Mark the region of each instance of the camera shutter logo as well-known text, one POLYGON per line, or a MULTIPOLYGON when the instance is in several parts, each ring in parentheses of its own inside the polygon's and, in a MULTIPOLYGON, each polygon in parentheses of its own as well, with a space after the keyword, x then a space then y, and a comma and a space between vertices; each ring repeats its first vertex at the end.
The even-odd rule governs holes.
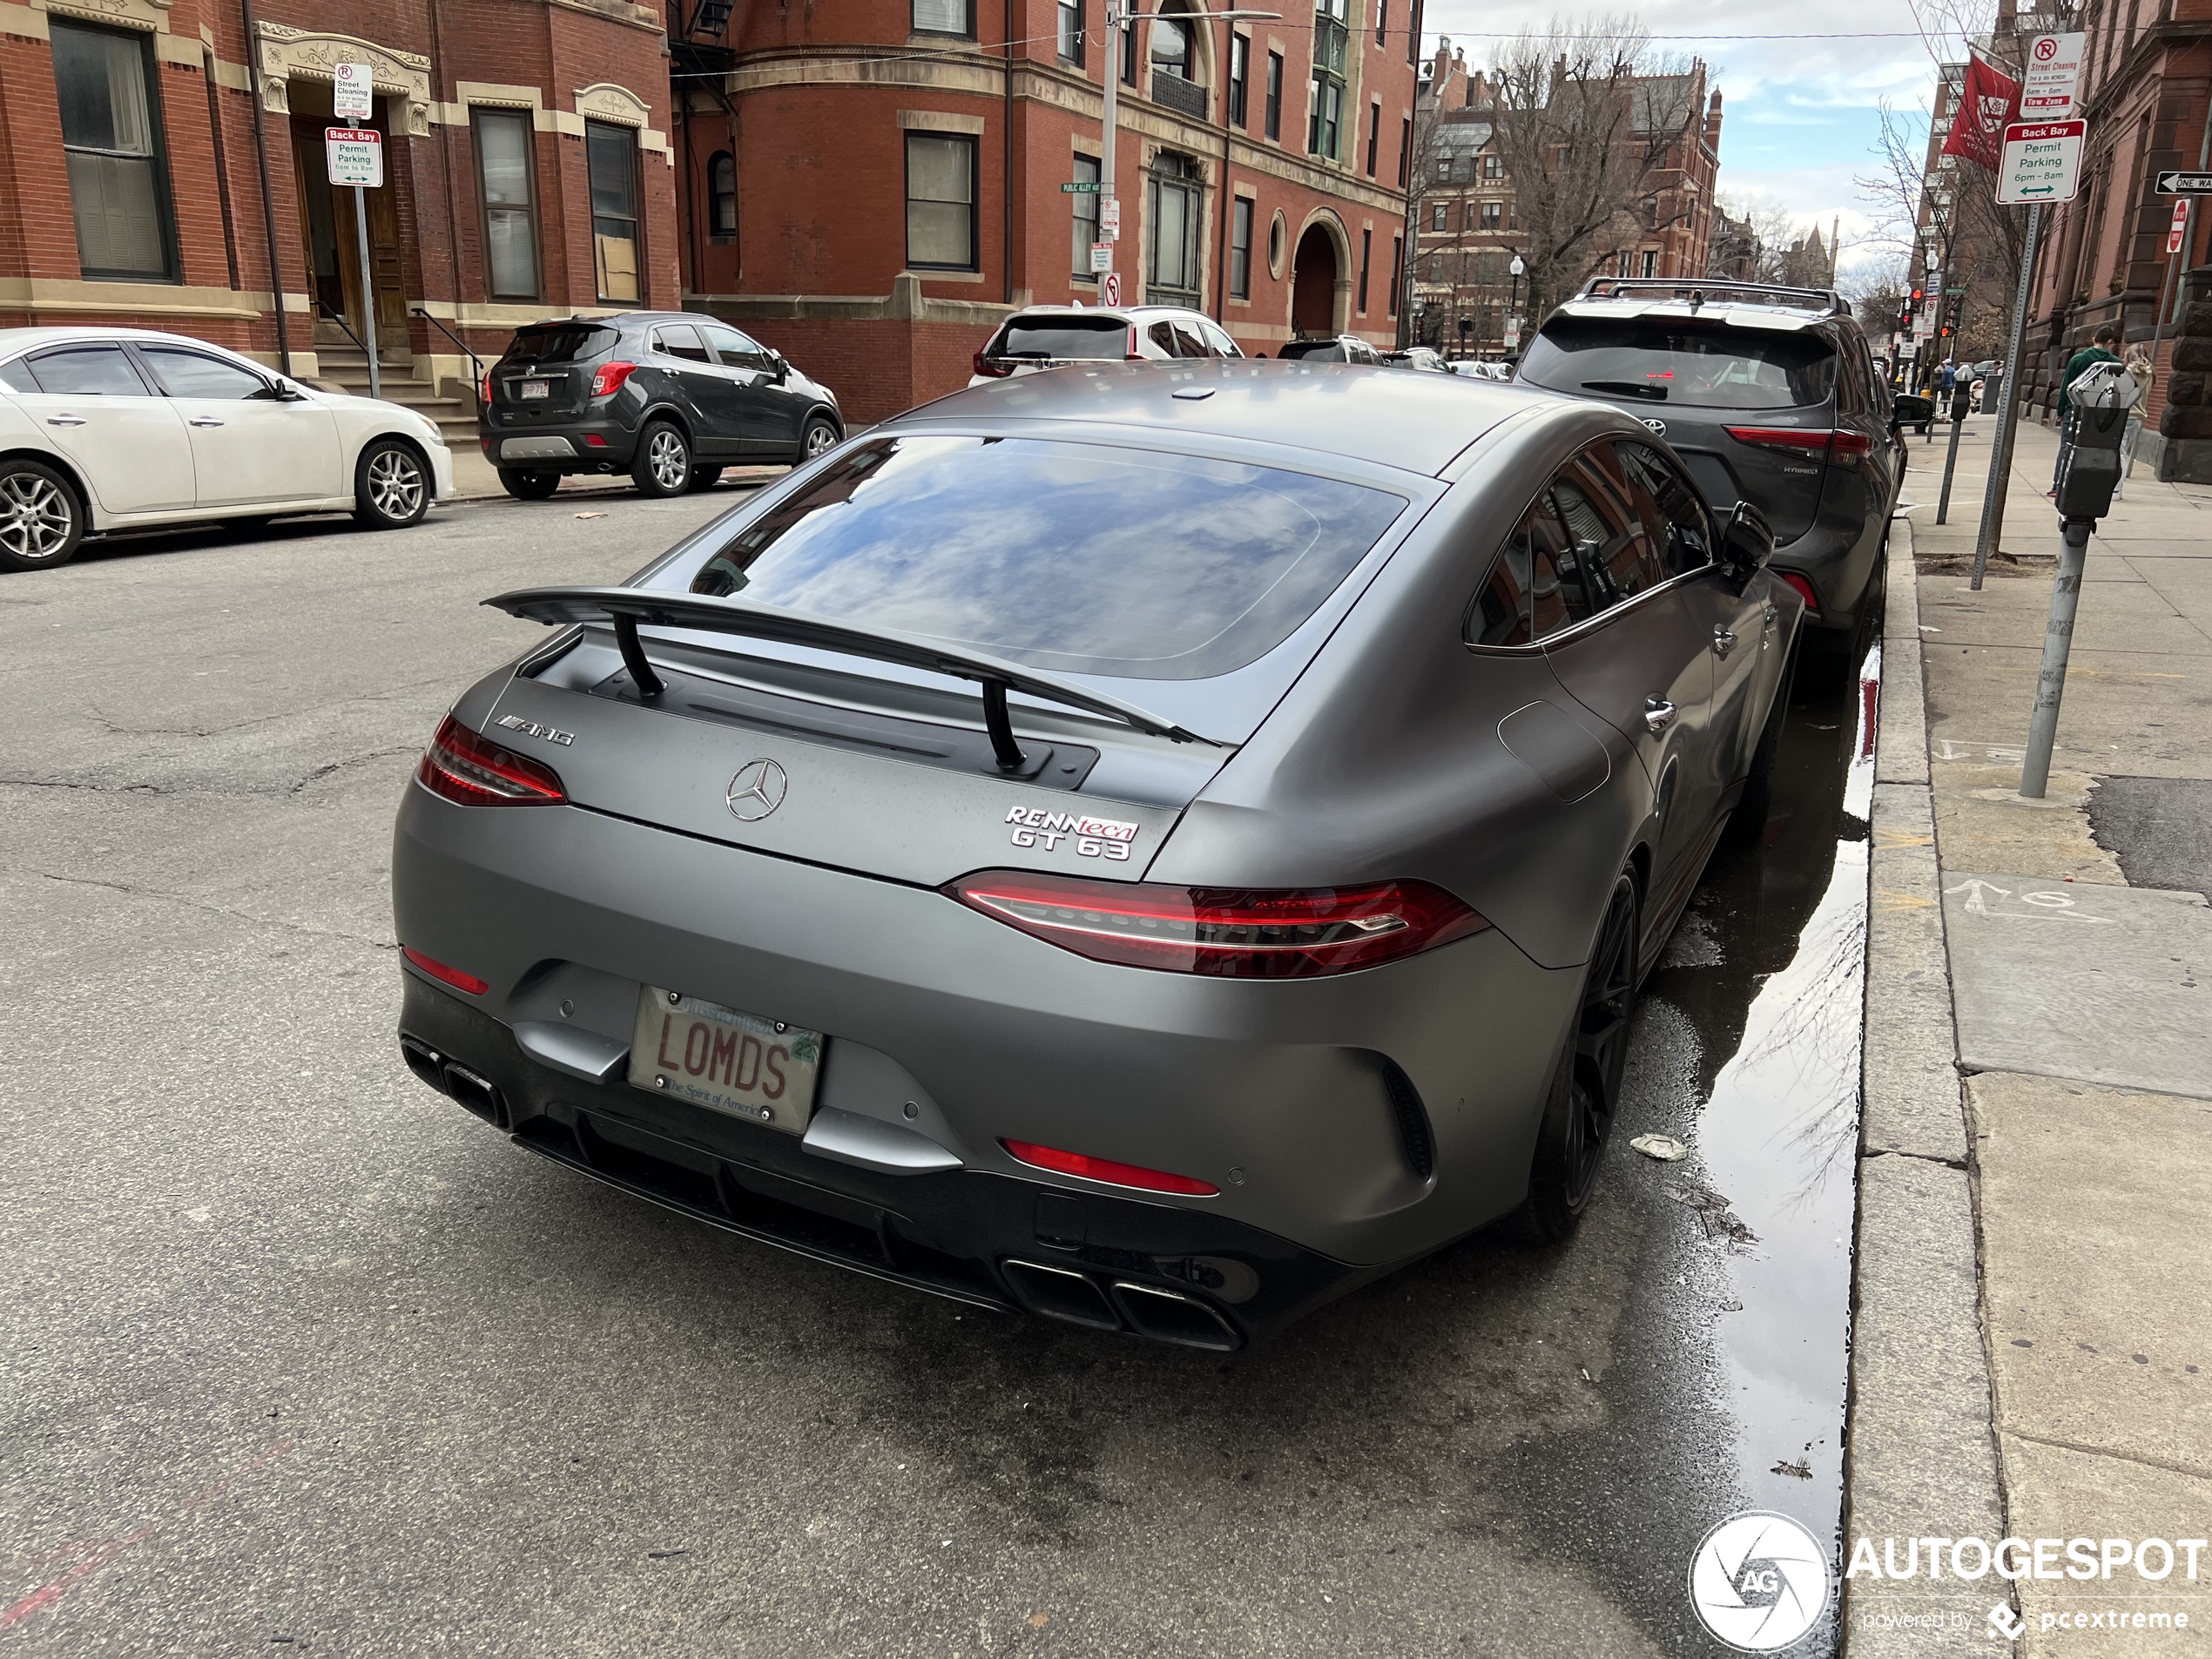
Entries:
POLYGON ((725 804, 735 817, 744 822, 759 821, 775 812, 784 801, 788 787, 787 774, 779 763, 765 758, 748 761, 733 777, 725 793, 725 804))
POLYGON ((1723 1521, 1707 1534, 1694 1554, 1689 1575, 1689 1599, 1702 1623, 1718 1641, 1742 1652, 1768 1653, 1788 1647, 1816 1625, 1827 1608, 1831 1588, 1829 1553, 1803 1525, 1786 1516, 1765 1512, 1745 1512, 1723 1521))

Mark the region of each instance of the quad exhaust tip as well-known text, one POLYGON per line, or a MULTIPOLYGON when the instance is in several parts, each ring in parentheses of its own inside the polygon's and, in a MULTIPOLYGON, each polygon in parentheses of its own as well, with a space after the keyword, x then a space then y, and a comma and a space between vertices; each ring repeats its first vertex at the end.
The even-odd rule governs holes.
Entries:
POLYGON ((402 1035, 401 1040, 404 1059, 411 1070, 422 1081, 483 1120, 502 1129, 509 1127, 508 1113, 502 1093, 489 1080, 444 1055, 420 1040, 402 1035))
POLYGON ((1110 1331, 1128 1330, 1154 1341, 1215 1352, 1232 1352, 1243 1346, 1242 1336, 1224 1317, 1202 1299, 1162 1287, 1117 1279, 1106 1285, 1083 1271, 1008 1258, 1001 1264, 1007 1281, 1023 1306, 1034 1314, 1094 1329, 1110 1331))

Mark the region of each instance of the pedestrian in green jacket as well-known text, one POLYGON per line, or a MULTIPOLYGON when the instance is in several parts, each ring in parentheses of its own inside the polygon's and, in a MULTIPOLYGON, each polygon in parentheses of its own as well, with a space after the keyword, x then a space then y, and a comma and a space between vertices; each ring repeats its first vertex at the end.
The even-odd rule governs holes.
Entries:
POLYGON ((2074 415, 2067 389, 2088 368, 2101 362, 2119 363, 2122 361, 2115 348, 2123 338, 2119 324, 2107 322, 2096 328, 2090 346, 2072 354, 2060 375, 2060 390, 2057 407, 2060 420, 2060 442, 2052 487, 2046 495, 2055 499, 2058 480, 2063 471, 2066 454, 2072 442, 2074 430, 2074 415))

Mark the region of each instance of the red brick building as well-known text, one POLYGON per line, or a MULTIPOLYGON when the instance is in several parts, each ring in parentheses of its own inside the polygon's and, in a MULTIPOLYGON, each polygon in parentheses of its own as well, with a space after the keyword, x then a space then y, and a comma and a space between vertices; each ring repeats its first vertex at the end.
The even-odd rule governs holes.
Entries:
POLYGON ((233 346, 307 376, 365 381, 358 336, 373 308, 388 395, 426 405, 462 425, 471 366, 461 343, 496 357, 516 325, 549 314, 680 303, 664 17, 656 0, 357 0, 343 8, 314 0, 30 0, 0 5, 0 326, 101 321, 172 329, 233 346), (362 273, 352 191, 327 184, 322 150, 336 64, 368 64, 375 90, 371 126, 383 135, 386 186, 366 192, 369 270, 362 273))
POLYGON ((853 420, 876 419, 964 383, 972 354, 1010 306, 1099 298, 1087 256, 1099 198, 1060 188, 1099 178, 1104 75, 1120 74, 1116 179, 1123 225, 1116 260, 1125 300, 1184 303, 1215 317, 1248 353, 1270 352, 1295 335, 1355 332, 1383 347, 1394 343, 1419 29, 1418 0, 1311 0, 1280 20, 1208 20, 1206 0, 1144 0, 1119 65, 1109 64, 1103 0, 843 0, 833 6, 739 3, 733 14, 701 5, 679 41, 678 151, 691 306, 726 317, 837 386, 853 420))

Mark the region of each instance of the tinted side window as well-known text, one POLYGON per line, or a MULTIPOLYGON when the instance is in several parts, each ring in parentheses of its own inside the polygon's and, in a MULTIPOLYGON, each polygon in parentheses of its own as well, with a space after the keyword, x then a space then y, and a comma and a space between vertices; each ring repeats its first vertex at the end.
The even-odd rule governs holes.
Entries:
POLYGON ((653 331, 652 343, 654 349, 664 354, 702 364, 710 362, 709 355, 697 329, 692 325, 664 325, 653 331))
POLYGON ((1601 608, 1631 598, 1668 579, 1662 555, 1665 540, 1664 516, 1649 492, 1632 482, 1612 444, 1602 442, 1583 454, 1578 467, 1598 488, 1587 493, 1591 509, 1607 518, 1616 529, 1600 556, 1601 568, 1589 572, 1595 596, 1602 600, 1601 608))
POLYGON ((1201 325, 1207 341, 1216 355, 1224 358, 1241 358, 1242 353, 1234 341, 1226 333, 1211 321, 1202 320, 1201 325))
POLYGON ((50 395, 145 396, 152 395, 118 346, 105 345, 66 347, 38 354, 30 361, 40 389, 50 395))
POLYGON ((1523 518, 1521 529, 1526 531, 1530 558, 1529 589, 1532 636, 1539 641, 1587 620, 1597 610, 1585 585, 1571 536, 1558 509, 1553 492, 1547 492, 1523 518))
POLYGON ((1163 320, 1151 324, 1146 333, 1146 338, 1163 357, 1174 358, 1180 354, 1170 323, 1163 320))
POLYGON ((707 324, 702 328, 706 340, 724 365, 764 371, 767 367, 766 353, 755 342, 735 329, 716 324, 707 324))
POLYGON ((144 359, 172 396, 237 401, 267 397, 269 387, 260 376, 240 368, 198 353, 175 347, 152 346, 140 347, 144 359))
POLYGON ((1701 499, 1679 470, 1660 452, 1644 444, 1622 443, 1615 446, 1625 473, 1642 498, 1654 503, 1661 517, 1652 524, 1667 574, 1672 577, 1703 568, 1713 559, 1714 541, 1701 499))
POLYGON ((1542 508, 1541 502, 1526 516, 1495 558, 1472 604, 1463 628, 1463 637, 1469 644, 1489 646, 1524 645, 1532 642, 1529 597, 1532 521, 1542 508))
POLYGON ((36 394, 40 389, 30 371, 27 360, 19 358, 0 366, 0 382, 18 392, 36 394))
POLYGON ((1187 321, 1177 320, 1173 325, 1179 355, 1185 358, 1204 359, 1212 354, 1197 327, 1187 321))

